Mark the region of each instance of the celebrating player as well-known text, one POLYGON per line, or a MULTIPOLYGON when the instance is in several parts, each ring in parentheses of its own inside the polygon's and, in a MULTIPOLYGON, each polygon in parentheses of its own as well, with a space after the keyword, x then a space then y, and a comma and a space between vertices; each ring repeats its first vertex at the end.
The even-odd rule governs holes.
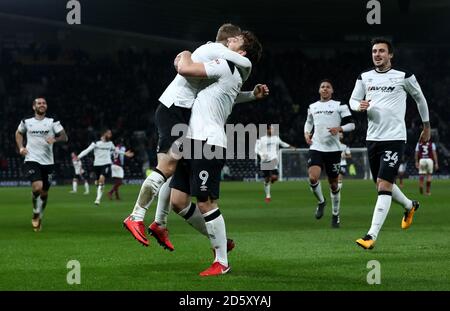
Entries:
MULTIPOLYGON (((155 118, 159 137, 157 151, 158 165, 146 179, 143 183, 132 213, 124 221, 124 226, 134 237, 138 241, 147 247, 149 243, 145 231, 144 218, 148 207, 158 193, 160 188, 174 172, 179 158, 180 142, 183 134, 182 127, 187 128, 193 103, 199 90, 206 87, 199 79, 188 79, 178 74, 166 89, 159 99, 160 103, 155 112, 155 118), (175 131, 177 127, 179 131, 175 131)), ((208 43, 201 46, 194 51, 192 55, 193 60, 197 62, 208 62, 220 58, 228 60, 235 64, 241 70, 245 81, 251 72, 251 62, 246 58, 225 46, 229 40, 241 34, 240 28, 230 24, 224 24, 219 28, 216 39, 216 43, 208 43)), ((150 229, 154 235, 170 249, 173 250, 173 246, 168 239, 167 231, 164 225, 164 218, 168 213, 168 205, 157 205, 162 208, 155 213, 162 215, 154 217, 161 221, 160 226, 156 223, 151 224, 150 229)), ((249 101, 254 99, 254 92, 241 92, 238 97, 237 102, 249 101)), ((167 197, 170 193, 166 187, 166 193, 162 196, 167 197)), ((261 87, 256 85, 255 89, 261 87)))
POLYGON ((69 193, 77 193, 78 183, 79 180, 83 180, 85 189, 84 195, 90 194, 89 193, 89 188, 88 177, 87 172, 83 169, 81 160, 78 158, 74 152, 71 153, 73 168, 74 166, 74 175, 72 183, 72 189, 69 193))
POLYGON ((322 218, 326 204, 326 201, 322 193, 320 177, 323 166, 327 174, 330 187, 330 193, 332 204, 332 217, 331 226, 338 229, 340 225, 340 189, 338 185, 338 178, 340 170, 341 152, 341 146, 338 133, 353 131, 355 127, 348 105, 332 99, 332 95, 334 91, 330 80, 325 79, 321 81, 319 89, 320 100, 313 103, 309 106, 307 118, 304 128, 304 135, 306 143, 310 146, 308 162, 308 172, 311 191, 318 200, 318 204, 315 214, 316 219, 322 218), (314 127, 314 134, 311 133, 314 127))
MULTIPOLYGON (((209 276, 227 273, 230 269, 227 254, 227 239, 224 219, 218 207, 221 171, 224 164, 227 145, 227 138, 224 128, 227 118, 231 112, 236 98, 246 77, 233 63, 224 59, 218 59, 205 63, 199 63, 193 62, 190 52, 182 52, 177 68, 179 74, 190 77, 213 79, 213 83, 198 93, 192 108, 192 114, 189 124, 188 141, 184 143, 185 147, 190 146, 193 151, 190 155, 190 159, 185 158, 179 162, 170 185, 172 189, 171 202, 175 211, 181 216, 188 220, 201 232, 206 229, 207 235, 215 252, 215 258, 213 264, 207 269, 200 273, 201 276, 209 276), (191 196, 196 196, 197 204, 191 203, 191 196), (209 151, 211 155, 205 155, 205 150, 209 151)), ((243 31, 238 40, 228 43, 234 45, 236 51, 246 56, 255 63, 259 60, 261 52, 261 45, 255 36, 250 32, 243 31)))
POLYGON ((411 73, 393 68, 391 61, 394 55, 392 44, 388 39, 377 38, 372 41, 372 58, 375 68, 371 70, 361 73, 356 82, 350 101, 352 110, 363 112, 367 112, 368 126, 366 138, 367 142, 370 168, 373 178, 377 185, 378 196, 373 215, 371 227, 365 237, 355 240, 357 244, 365 249, 372 249, 390 208, 392 199, 403 205, 405 212, 401 224, 402 229, 408 229, 412 222, 414 213, 419 207, 419 202, 408 199, 394 182, 403 153, 407 136, 405 123, 406 105, 406 99, 408 93, 415 99, 423 124, 423 130, 420 136, 420 141, 424 143, 430 140, 430 127, 428 105, 415 76, 411 73))
POLYGON ((53 144, 57 142, 67 142, 68 138, 62 125, 55 118, 46 117, 47 103, 45 98, 39 97, 33 101, 32 108, 35 113, 33 117, 23 119, 20 123, 15 134, 16 144, 19 151, 20 155, 25 157, 23 169, 25 176, 31 181, 33 210, 32 227, 35 232, 40 231, 42 227, 42 219, 47 202, 49 189, 51 185, 51 179, 53 171, 54 160, 53 153, 53 144), (25 133, 26 135, 26 146, 23 145, 25 133))
MULTIPOLYGON (((112 136, 112 131, 109 129, 105 129, 102 133, 100 140, 93 142, 84 150, 77 156, 78 160, 82 158, 94 150, 94 170, 96 175, 97 193, 94 203, 96 206, 100 205, 101 200, 106 177, 107 177, 112 163, 111 158, 111 153, 115 151, 115 146, 111 140, 112 136)), ((117 153, 122 154, 128 157, 133 156, 133 153, 129 151, 117 151, 117 153)))
POLYGON ((273 135, 273 131, 274 129, 272 125, 267 125, 267 135, 262 136, 256 141, 255 148, 255 152, 259 157, 261 162, 261 166, 264 178, 265 202, 270 204, 271 198, 271 191, 270 193, 271 184, 275 183, 278 179, 279 175, 278 168, 279 159, 278 158, 278 151, 280 146, 284 148, 295 148, 289 144, 282 141, 278 135, 273 135))

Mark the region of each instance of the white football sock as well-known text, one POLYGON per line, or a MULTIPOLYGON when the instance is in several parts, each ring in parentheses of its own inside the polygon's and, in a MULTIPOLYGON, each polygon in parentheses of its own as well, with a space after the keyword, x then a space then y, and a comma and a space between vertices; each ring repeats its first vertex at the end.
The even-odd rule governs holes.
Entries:
POLYGON ((374 210, 371 227, 368 233, 374 240, 376 240, 385 220, 390 208, 392 200, 392 196, 390 192, 386 191, 379 191, 378 198, 374 210))
POLYGON ((103 193, 104 184, 100 184, 99 182, 97 189, 97 193, 96 200, 97 202, 101 202, 100 201, 102 197, 103 193))
POLYGON ((206 227, 204 218, 200 210, 196 204, 194 203, 190 203, 189 205, 178 213, 178 215, 182 216, 189 224, 202 234, 208 237, 208 232, 206 227))
POLYGON ((131 215, 133 216, 136 221, 143 221, 148 207, 152 202, 154 198, 158 193, 159 189, 166 180, 166 178, 159 171, 155 169, 151 173, 146 179, 142 185, 135 206, 131 215))
POLYGON ((39 195, 36 199, 36 203, 34 208, 33 209, 33 213, 36 214, 40 214, 42 211, 43 202, 40 196, 39 195))
POLYGON ((89 194, 89 184, 86 180, 85 182, 84 184, 85 190, 86 195, 88 192, 89 194))
POLYGON ((40 215, 41 220, 43 217, 47 202, 48 197, 45 199, 43 200, 40 196, 39 198, 41 202, 40 213, 39 213, 40 215))
POLYGON ((343 184, 341 180, 339 183, 338 181, 338 185, 339 189, 342 189, 343 184))
POLYGON ((404 194, 396 184, 393 184, 392 195, 392 199, 403 206, 406 209, 410 210, 412 207, 412 201, 405 196, 404 194))
POLYGON ((171 179, 170 177, 160 188, 158 195, 157 205, 155 215, 155 222, 159 224, 161 226, 166 228, 168 215, 171 209, 170 199, 171 189, 169 186, 171 179))
POLYGON ((266 198, 271 198, 271 194, 270 191, 271 185, 270 181, 268 182, 264 182, 264 187, 266 198))
POLYGON ((313 193, 317 199, 319 203, 323 203, 325 199, 324 198, 322 192, 322 190, 320 181, 319 181, 315 184, 310 184, 310 188, 313 193))
POLYGON ((227 243, 225 223, 219 209, 216 208, 204 214, 203 215, 209 238, 212 246, 215 251, 215 262, 217 261, 224 266, 228 267, 227 249, 227 243))
POLYGON ((73 188, 73 192, 77 192, 77 185, 78 185, 77 181, 73 181, 72 184, 73 188))
POLYGON ((330 194, 332 205, 332 214, 336 216, 337 215, 339 215, 340 211, 340 196, 341 198, 340 192, 340 188, 338 188, 337 192, 332 192, 334 191, 330 189, 330 194))

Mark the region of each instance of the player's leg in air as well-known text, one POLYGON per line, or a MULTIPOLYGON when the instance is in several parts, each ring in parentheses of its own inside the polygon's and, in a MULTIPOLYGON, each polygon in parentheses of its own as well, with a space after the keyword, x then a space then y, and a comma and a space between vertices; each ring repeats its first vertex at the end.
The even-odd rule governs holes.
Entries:
POLYGON ((344 176, 346 176, 347 172, 347 166, 345 165, 341 165, 340 168, 340 170, 338 178, 338 185, 339 189, 342 189, 344 176))
POLYGON ((322 218, 324 213, 324 209, 326 205, 326 201, 323 195, 320 181, 320 177, 322 168, 322 157, 320 152, 314 150, 310 150, 309 152, 308 167, 309 165, 308 172, 309 182, 310 188, 314 195, 317 200, 318 204, 315 213, 315 218, 318 219, 322 218))
MULTIPOLYGON (((155 120, 157 120, 157 125, 159 137, 158 143, 157 166, 146 179, 142 185, 132 213, 124 220, 124 227, 133 235, 136 240, 145 246, 149 245, 145 230, 144 219, 148 208, 158 193, 161 187, 173 174, 176 168, 177 163, 181 156, 180 151, 182 138, 187 132, 187 127, 186 125, 189 121, 191 111, 190 109, 179 107, 173 105, 169 108, 160 103, 155 113, 155 120), (176 125, 179 130, 172 133, 176 125)), ((151 229, 155 231, 155 224, 151 229)))
POLYGON ((386 218, 393 200, 403 206, 404 210, 404 215, 401 222, 401 229, 408 229, 412 223, 413 217, 415 212, 419 207, 419 202, 411 200, 405 196, 398 186, 394 183, 399 164, 396 157, 387 157, 386 154, 396 154, 399 158, 402 156, 404 148, 404 142, 400 141, 394 141, 388 142, 368 142, 369 162, 373 178, 377 186, 378 196, 373 215, 371 226, 367 234, 362 238, 355 240, 357 244, 365 249, 372 249, 386 218))

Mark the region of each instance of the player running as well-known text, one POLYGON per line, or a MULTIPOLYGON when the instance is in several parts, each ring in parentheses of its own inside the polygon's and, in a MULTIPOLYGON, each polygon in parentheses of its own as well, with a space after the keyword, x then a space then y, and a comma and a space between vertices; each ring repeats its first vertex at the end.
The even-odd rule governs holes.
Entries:
POLYGON ((357 244, 365 249, 372 249, 378 236, 390 208, 392 199, 404 206, 405 212, 401 224, 402 229, 408 229, 412 222, 414 213, 419 207, 419 202, 408 199, 394 182, 404 150, 407 137, 405 124, 406 104, 407 93, 411 95, 416 102, 423 124, 423 130, 420 136, 420 141, 424 143, 430 140, 430 127, 428 105, 414 74, 405 71, 393 68, 391 61, 394 55, 392 43, 388 39, 377 38, 372 41, 372 58, 375 68, 361 73, 356 82, 350 101, 351 109, 357 111, 367 113, 368 127, 366 136, 370 167, 373 179, 377 186, 378 195, 373 215, 371 227, 364 237, 356 240, 357 244))
POLYGON ((72 182, 72 189, 69 193, 77 193, 78 185, 78 181, 84 181, 84 185, 85 189, 84 195, 88 195, 89 193, 89 189, 88 176, 87 172, 83 169, 81 160, 77 158, 76 154, 73 151, 71 154, 73 167, 74 169, 74 176, 72 182))
POLYGON ((325 79, 320 82, 319 90, 320 100, 309 105, 307 119, 304 126, 304 135, 306 143, 310 146, 308 162, 308 171, 310 188, 318 202, 315 214, 315 219, 321 219, 324 213, 324 209, 326 205, 326 201, 322 193, 320 176, 324 166, 330 187, 330 193, 332 204, 332 213, 331 224, 333 228, 339 228, 340 224, 340 189, 338 185, 338 178, 340 170, 341 154, 341 146, 338 133, 354 131, 355 125, 350 110, 346 104, 332 99, 334 90, 330 80, 325 79), (314 128, 314 134, 311 133, 314 128))
POLYGON ((280 147, 285 148, 296 148, 281 140, 278 135, 273 135, 274 127, 271 125, 267 125, 267 135, 263 136, 256 140, 255 147, 255 152, 260 159, 261 163, 261 170, 264 176, 264 180, 265 202, 270 204, 271 200, 271 185, 277 181, 279 176, 278 165, 279 164, 278 153, 280 147))
POLYGON ((112 195, 115 194, 115 199, 120 200, 119 188, 122 184, 124 176, 124 167, 126 147, 119 143, 115 148, 113 155, 113 163, 111 167, 111 175, 114 181, 114 184, 112 188, 108 193, 109 198, 112 199, 112 195))
POLYGON ((431 195, 431 185, 433 170, 437 170, 439 169, 437 152, 435 142, 429 141, 424 143, 420 142, 417 143, 415 151, 415 165, 419 172, 419 189, 421 194, 423 194, 424 179, 426 176, 426 190, 425 195, 431 195))
POLYGON ((33 208, 32 227, 35 232, 41 231, 42 225, 42 219, 48 198, 48 194, 51 183, 54 163, 53 148, 53 144, 59 142, 67 142, 68 138, 63 127, 60 122, 54 118, 47 117, 46 113, 48 106, 45 98, 39 97, 34 100, 32 106, 34 113, 33 117, 23 119, 20 123, 15 134, 16 144, 19 151, 20 155, 25 157, 23 171, 26 177, 31 182, 32 194, 32 204, 33 208), (26 134, 26 147, 23 143, 26 134))

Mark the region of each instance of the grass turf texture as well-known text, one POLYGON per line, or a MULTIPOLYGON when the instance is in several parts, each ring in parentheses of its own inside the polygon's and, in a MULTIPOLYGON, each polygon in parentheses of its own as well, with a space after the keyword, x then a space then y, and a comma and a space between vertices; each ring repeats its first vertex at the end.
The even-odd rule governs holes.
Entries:
MULTIPOLYGON (((431 197, 418 195, 418 181, 406 180, 404 190, 407 195, 420 200, 421 205, 409 230, 399 228, 404 209, 393 203, 374 250, 364 250, 355 244, 355 240, 366 233, 370 225, 376 193, 371 181, 349 181, 344 182, 341 206, 341 229, 331 229, 331 203, 329 199, 324 216, 320 221, 314 218, 315 202, 306 182, 288 182, 275 184, 272 188, 272 203, 264 204, 263 183, 223 183, 220 206, 226 222, 228 236, 235 240, 236 248, 228 256, 233 272, 219 277, 200 278, 198 274, 212 263, 212 253, 208 240, 172 212, 169 217, 170 236, 176 250, 171 253, 159 246, 152 237, 148 249, 138 244, 122 226, 122 221, 132 209, 139 187, 124 185, 121 189, 123 201, 110 201, 105 194, 101 207, 94 207, 95 189, 91 186, 91 195, 85 197, 80 189, 78 194, 69 194, 69 187, 55 187, 51 188, 42 231, 34 234, 31 227, 31 199, 30 188, 0 188, 0 290, 245 290, 450 290, 450 270, 448 266, 450 238, 450 207, 449 198, 450 180, 433 180, 431 197), (67 261, 77 259, 81 265, 81 285, 67 285, 67 261), (366 279, 368 271, 367 262, 374 259, 381 263, 381 285, 368 285, 366 279)), ((147 214, 146 225, 152 221, 155 208, 154 203, 147 214)), ((323 186, 324 194, 329 198, 329 191, 323 186)))

